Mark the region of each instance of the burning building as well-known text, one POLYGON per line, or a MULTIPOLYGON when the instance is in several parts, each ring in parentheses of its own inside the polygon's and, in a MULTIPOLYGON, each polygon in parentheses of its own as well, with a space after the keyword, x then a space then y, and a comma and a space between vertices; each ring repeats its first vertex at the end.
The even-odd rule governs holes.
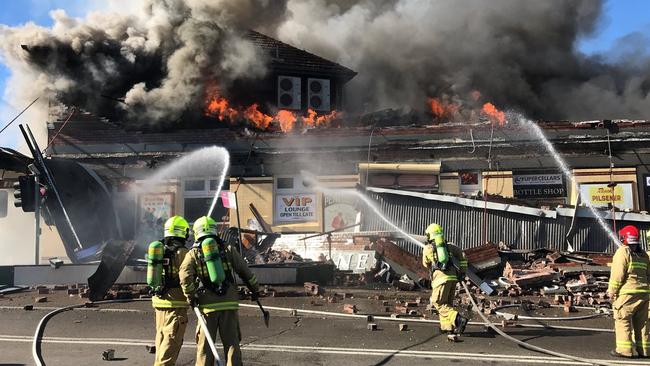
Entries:
POLYGON ((552 17, 557 9, 544 4, 507 6, 512 16, 501 18, 497 10, 505 8, 473 2, 469 8, 481 8, 474 23, 483 27, 459 30, 459 22, 426 22, 428 32, 409 32, 408 15, 445 14, 466 17, 468 13, 443 11, 453 4, 443 2, 427 5, 405 0, 379 8, 366 1, 324 8, 325 19, 292 1, 270 8, 266 2, 255 3, 255 10, 266 9, 270 17, 261 20, 238 8, 224 14, 208 6, 175 2, 149 1, 143 19, 117 18, 106 31, 100 31, 95 18, 79 24, 57 12, 54 32, 30 28, 5 30, 9 59, 41 77, 63 106, 47 119, 47 156, 75 160, 96 173, 106 184, 119 214, 125 240, 146 241, 138 235, 172 213, 191 217, 207 211, 218 188, 237 193, 239 213, 219 203, 213 216, 225 226, 259 228, 264 220, 277 233, 309 233, 341 228, 362 221, 358 217, 363 205, 348 197, 319 191, 301 172, 308 171, 322 188, 352 188, 360 186, 440 195, 462 196, 478 200, 540 207, 575 206, 588 200, 592 205, 622 211, 642 211, 649 206, 646 153, 648 120, 642 120, 648 83, 631 72, 645 67, 602 66, 596 59, 584 59, 572 51, 574 39, 593 27, 601 8, 589 2, 562 3, 564 17, 552 17), (147 179, 175 159, 202 147, 220 145, 230 153, 230 170, 223 188, 216 173, 173 177, 154 184, 147 179), (575 179, 569 182, 539 140, 503 106, 537 117, 536 123, 566 159, 575 179), (631 86, 607 100, 611 87, 601 79, 617 75, 631 86), (584 120, 590 105, 605 118, 614 114, 631 119, 584 120), (358 14, 365 14, 363 33, 349 26, 358 14), (305 22, 325 31, 306 38, 305 22), (482 63, 464 62, 476 59, 479 52, 481 59, 494 60, 488 73, 482 63), (313 46, 313 53, 275 39, 294 40, 299 47, 313 46), (155 22, 158 11, 167 15, 164 28, 155 22), (343 34, 333 43, 324 35, 338 30, 343 34), (564 29, 554 38, 539 29, 564 29), (144 195, 138 188, 144 184, 156 187, 144 195), (380 26, 385 18, 401 30, 380 26), (517 20, 524 18, 536 19, 532 27, 517 20), (508 47, 512 44, 525 45, 525 52, 508 47), (341 47, 358 50, 341 56, 341 47), (248 210, 253 203, 259 215, 248 210), (387 57, 400 49, 399 57, 387 57), (615 104, 622 98, 633 102, 615 104))

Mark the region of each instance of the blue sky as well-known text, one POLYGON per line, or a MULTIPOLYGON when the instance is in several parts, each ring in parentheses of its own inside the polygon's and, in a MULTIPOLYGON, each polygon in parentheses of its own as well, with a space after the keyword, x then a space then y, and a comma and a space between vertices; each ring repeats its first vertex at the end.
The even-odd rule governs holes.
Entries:
MULTIPOLYGON (((650 39, 650 0, 606 0, 604 16, 596 33, 592 36, 579 42, 578 48, 587 54, 600 53, 605 53, 613 48, 617 40, 626 35, 636 32, 644 34, 650 39)), ((81 17, 103 1, 91 0, 26 0, 22 1, 10 0, 0 0, 0 24, 15 26, 31 21, 41 25, 48 26, 53 24, 48 12, 55 9, 64 9, 69 15, 81 17)), ((10 108, 5 99, 6 81, 9 75, 9 71, 2 63, 0 58, 0 129, 19 112, 10 108)), ((16 130, 12 128, 0 136, 0 146, 16 146, 16 130)), ((135 0, 117 0, 127 3, 135 0)))

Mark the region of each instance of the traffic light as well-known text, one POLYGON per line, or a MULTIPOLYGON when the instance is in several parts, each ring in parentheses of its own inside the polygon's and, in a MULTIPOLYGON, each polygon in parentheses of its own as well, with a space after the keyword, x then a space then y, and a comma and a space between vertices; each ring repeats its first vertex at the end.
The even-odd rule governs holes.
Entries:
POLYGON ((35 189, 36 179, 34 175, 28 175, 26 176, 19 176, 18 181, 13 183, 14 193, 14 207, 21 207, 24 212, 35 212, 35 189))

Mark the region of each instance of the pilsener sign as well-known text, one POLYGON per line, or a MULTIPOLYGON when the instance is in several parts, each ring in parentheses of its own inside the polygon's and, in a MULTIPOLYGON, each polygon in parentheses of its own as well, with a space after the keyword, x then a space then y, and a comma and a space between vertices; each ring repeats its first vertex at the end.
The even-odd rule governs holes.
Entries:
POLYGON ((560 173, 521 171, 523 172, 513 172, 513 184, 514 196, 517 198, 553 198, 566 197, 566 188, 564 180, 564 176, 560 173))

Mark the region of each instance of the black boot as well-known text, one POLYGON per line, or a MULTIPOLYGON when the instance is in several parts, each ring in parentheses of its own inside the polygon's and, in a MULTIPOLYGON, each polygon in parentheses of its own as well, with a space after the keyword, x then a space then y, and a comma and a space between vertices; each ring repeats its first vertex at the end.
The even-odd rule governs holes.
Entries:
POLYGON ((468 322, 468 319, 458 314, 455 321, 454 327, 455 333, 459 335, 463 333, 464 333, 466 326, 468 322))
POLYGON ((612 350, 610 353, 611 356, 622 358, 634 358, 634 356, 630 356, 624 355, 620 353, 619 354, 616 350, 612 350))

